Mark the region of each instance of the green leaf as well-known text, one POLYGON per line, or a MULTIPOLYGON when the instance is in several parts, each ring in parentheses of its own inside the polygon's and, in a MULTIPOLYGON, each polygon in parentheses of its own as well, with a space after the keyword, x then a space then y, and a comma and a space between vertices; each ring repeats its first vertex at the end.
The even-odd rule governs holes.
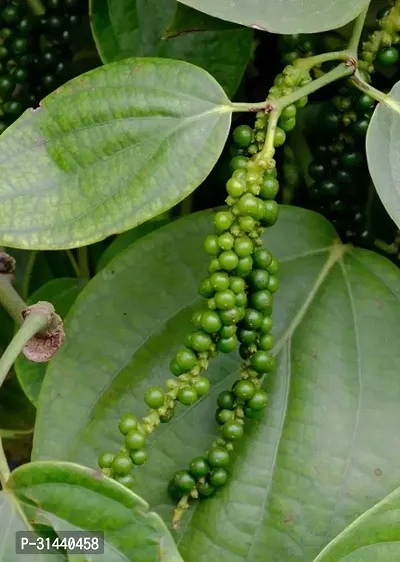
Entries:
POLYGON ((234 22, 258 29, 281 34, 312 33, 338 28, 354 19, 368 3, 366 0, 338 0, 331 2, 324 0, 307 0, 300 2, 289 0, 178 0, 184 4, 218 18, 234 22))
POLYGON ((379 103, 375 110, 368 129, 366 141, 367 155, 369 170, 376 189, 388 213, 400 229, 400 172, 398 156, 400 145, 400 111, 399 107, 400 99, 400 81, 391 90, 386 103, 379 103))
POLYGON ((233 95, 238 87, 251 55, 253 34, 250 30, 209 16, 180 4, 175 0, 91 0, 91 22, 93 34, 100 56, 105 63, 133 56, 156 56, 185 61, 204 68, 222 85, 229 96, 233 95))
MULTIPOLYGON (((35 517, 41 522, 46 521, 51 524, 56 531, 99 531, 104 533, 104 554, 96 554, 94 559, 106 562, 132 561, 149 562, 183 562, 164 524, 157 514, 148 511, 148 506, 144 500, 123 486, 97 472, 85 467, 70 463, 45 462, 26 464, 13 472, 8 485, 28 513, 32 513, 31 505, 35 506, 35 517)), ((83 562, 93 560, 93 555, 80 555, 79 560, 83 562)))
POLYGON ((217 160, 224 146, 230 126, 232 106, 219 84, 203 70, 184 62, 161 59, 135 58, 109 64, 77 77, 45 98, 37 110, 28 110, 0 136, 0 244, 29 249, 61 249, 85 245, 138 225, 170 208, 188 195, 205 179, 217 160))
POLYGON ((395 562, 400 558, 400 487, 357 519, 327 546, 313 562, 374 562, 378 561, 395 562))
MULTIPOLYGON (((261 424, 250 422, 246 438, 239 446, 229 485, 188 512, 177 535, 181 553, 186 562, 201 560, 287 562, 308 562, 354 519, 397 486, 400 480, 399 387, 398 320, 400 313, 400 272, 392 263, 370 252, 337 244, 334 228, 320 215, 301 209, 283 207, 278 223, 265 234, 265 242, 279 258, 281 288, 276 297, 274 312, 279 371, 263 383, 270 394, 270 406, 261 424)), ((149 385, 159 385, 169 377, 169 361, 189 330, 191 313, 203 303, 196 297, 198 284, 206 274, 208 260, 203 251, 203 238, 213 230, 211 213, 203 212, 184 218, 143 237, 99 273, 88 285, 67 320, 68 342, 50 365, 40 397, 33 453, 33 459, 68 459, 95 467, 99 452, 119 449, 123 441, 117 427, 119 417, 129 411, 141 416, 147 411, 142 397, 149 385)), ((165 492, 169 479, 177 469, 187 467, 193 457, 204 453, 219 430, 215 421, 216 397, 221 390, 229 389, 239 372, 238 355, 221 355, 210 363, 209 376, 214 385, 210 396, 190 408, 179 407, 173 421, 159 428, 149 443, 149 461, 145 468, 135 470, 135 488, 169 522, 173 505, 165 492)))
MULTIPOLYGON (((54 306, 57 313, 64 320, 74 302, 86 283, 84 280, 73 278, 60 278, 51 281, 44 285, 33 294, 28 300, 29 305, 33 304, 39 301, 44 301, 51 302, 54 306)), ((36 363, 28 360, 21 354, 14 364, 14 367, 19 381, 26 395, 33 404, 36 405, 41 387, 47 367, 47 363, 36 363)))
POLYGON ((51 554, 44 555, 40 554, 16 554, 16 532, 31 532, 32 528, 26 520, 20 507, 15 497, 9 492, 0 491, 0 562, 59 562, 64 559, 60 556, 51 554))
POLYGON ((123 233, 117 236, 106 249, 101 256, 97 264, 96 270, 97 272, 104 268, 106 265, 120 253, 131 245, 135 241, 163 225, 168 223, 170 220, 169 216, 162 215, 162 217, 153 219, 133 229, 123 233))

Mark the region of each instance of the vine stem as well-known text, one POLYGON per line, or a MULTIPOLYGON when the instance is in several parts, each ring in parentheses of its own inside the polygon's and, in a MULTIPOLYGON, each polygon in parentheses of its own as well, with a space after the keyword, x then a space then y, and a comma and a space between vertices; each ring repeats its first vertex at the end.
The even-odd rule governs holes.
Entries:
POLYGON ((72 267, 77 277, 80 277, 80 271, 79 266, 72 251, 70 250, 66 250, 67 255, 70 261, 72 267))
POLYGON ((45 13, 45 9, 43 3, 39 0, 28 0, 28 4, 31 10, 34 14, 35 15, 42 15, 45 13))
POLYGON ((386 94, 383 92, 375 88, 371 85, 364 81, 359 72, 357 71, 352 79, 356 87, 377 101, 386 105, 395 112, 400 113, 400 103, 395 100, 390 94, 386 94))
POLYGON ((0 303, 10 315, 17 324, 22 324, 23 320, 22 313, 27 306, 23 299, 22 299, 13 286, 11 280, 11 276, 6 274, 0 274, 0 303))
POLYGON ((48 325, 49 319, 47 310, 34 310, 27 316, 19 329, 6 349, 0 360, 0 388, 3 383, 11 367, 24 347, 35 334, 45 329, 48 325))
POLYGON ((287 106, 294 103, 300 99, 307 96, 336 81, 353 74, 355 70, 354 66, 348 62, 339 64, 339 65, 319 78, 285 96, 271 102, 274 108, 282 111, 287 106))
POLYGON ((348 46, 348 51, 351 57, 357 60, 358 56, 358 49, 361 38, 362 33, 367 15, 369 8, 370 1, 365 8, 359 15, 356 19, 352 34, 348 46))
POLYGON ((287 106, 294 103, 300 99, 309 95, 329 84, 350 75, 354 74, 355 70, 355 62, 348 58, 345 62, 340 64, 319 78, 292 92, 278 99, 267 99, 266 101, 257 103, 240 103, 236 102, 231 104, 233 112, 249 112, 263 110, 271 113, 275 110, 280 112, 287 106))
POLYGON ((36 260, 38 252, 36 251, 31 252, 28 260, 26 269, 21 289, 21 294, 23 299, 27 298, 29 294, 29 288, 32 275, 36 260))
POLYGON ((78 261, 80 276, 83 279, 89 280, 90 278, 90 273, 87 248, 88 247, 84 246, 78 248, 78 261))

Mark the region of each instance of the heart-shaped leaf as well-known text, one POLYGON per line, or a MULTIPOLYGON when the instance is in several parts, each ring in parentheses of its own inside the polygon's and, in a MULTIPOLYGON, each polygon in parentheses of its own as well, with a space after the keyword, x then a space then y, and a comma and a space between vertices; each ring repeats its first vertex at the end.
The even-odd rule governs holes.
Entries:
POLYGON ((340 27, 354 19, 368 3, 366 0, 338 0, 331 2, 324 0, 306 0, 301 2, 289 0, 178 0, 184 4, 213 16, 251 27, 281 34, 311 33, 320 32, 340 27))
POLYGON ((400 229, 400 167, 398 155, 400 148, 400 82, 398 82, 391 91, 388 99, 393 103, 379 103, 375 110, 368 129, 366 143, 369 170, 376 189, 388 213, 400 229), (393 105, 397 103, 397 111, 393 110, 393 105))
POLYGON ((156 562, 183 562, 177 551, 173 541, 161 519, 154 513, 149 512, 147 503, 123 486, 97 472, 82 466, 70 463, 43 462, 26 464, 15 470, 7 484, 26 511, 39 522, 49 522, 56 531, 94 531, 104 533, 104 553, 86 555, 81 554, 78 559, 83 562, 95 560, 107 562, 156 562))
MULTIPOLYGON (((85 285, 85 281, 75 278, 58 278, 50 281, 37 290, 28 300, 29 305, 33 304, 39 301, 47 301, 53 304, 58 315, 64 320, 71 307, 75 301, 78 295, 85 285)), ((44 377, 47 365, 46 363, 36 363, 28 360, 21 354, 14 364, 14 367, 19 381, 26 395, 33 404, 36 404, 44 377)))
POLYGON ((91 23, 94 37, 101 59, 106 63, 132 56, 157 56, 189 62, 205 69, 222 85, 229 97, 235 93, 251 55, 253 34, 251 30, 206 15, 181 4, 174 0, 91 0, 91 23))
POLYGON ((170 208, 190 193, 205 179, 221 153, 229 131, 232 107, 220 85, 205 71, 187 63, 162 59, 127 59, 98 68, 72 80, 45 98, 38 110, 28 110, 0 136, 0 244, 33 249, 51 249, 81 246, 104 238, 112 233, 125 231, 170 208))
MULTIPOLYGON (((400 483, 400 387, 397 380, 400 369, 397 330, 400 307, 400 272, 392 263, 370 252, 339 245, 333 227, 316 213, 283 206, 278 223, 265 234, 265 242, 279 258, 281 288, 276 297, 274 310, 276 347, 279 358, 279 371, 264 382, 270 396, 270 407, 261 423, 251 422, 237 452, 230 482, 213 498, 201 502, 186 514, 177 538, 182 555, 187 562, 202 560, 309 562, 348 524, 400 483)), ((205 212, 184 218, 143 237, 100 272, 80 295, 67 321, 68 341, 48 369, 40 397, 33 455, 35 459, 69 459, 95 467, 99 452, 119 450, 123 440, 117 429, 119 417, 127 412, 146 413, 143 395, 148 386, 162 384, 169 375, 169 361, 189 330, 191 313, 200 303, 196 295, 199 282, 205 275, 208 261, 202 249, 204 237, 213 230, 211 213, 205 212)), ((171 520, 172 503, 166 492, 168 481, 176 469, 187 467, 192 458, 205 452, 218 431, 215 415, 217 393, 230 387, 238 374, 239 362, 236 354, 221 355, 210 363, 209 376, 214 385, 211 394, 189 409, 180 406, 173 421, 158 428, 149 444, 149 463, 135 471, 135 487, 167 521, 171 520)))
POLYGON ((362 515, 348 527, 326 547, 313 562, 375 562, 379 561, 394 562, 400 559, 400 490, 399 488, 362 515))

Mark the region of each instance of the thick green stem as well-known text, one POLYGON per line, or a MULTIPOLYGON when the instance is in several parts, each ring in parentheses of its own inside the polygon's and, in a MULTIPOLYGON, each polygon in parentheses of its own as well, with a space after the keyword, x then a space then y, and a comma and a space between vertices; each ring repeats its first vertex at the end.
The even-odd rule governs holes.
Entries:
POLYGON ((17 324, 21 324, 23 320, 22 312, 27 306, 26 304, 17 292, 13 286, 11 282, 11 276, 4 274, 0 274, 0 303, 7 311, 17 324))
POLYGON ((275 135, 281 111, 280 109, 274 109, 270 114, 268 122, 268 126, 264 146, 262 150, 259 154, 259 159, 264 160, 268 162, 274 157, 275 150, 274 143, 275 135))
POLYGON ((375 88, 371 85, 364 81, 359 72, 357 71, 352 79, 357 88, 364 92, 377 101, 386 105, 395 112, 400 113, 400 103, 396 100, 389 94, 385 94, 385 93, 375 88))
POLYGON ((369 7, 369 1, 368 4, 364 10, 360 14, 355 21, 355 23, 351 37, 348 46, 348 51, 353 58, 357 61, 358 55, 358 49, 362 33, 367 15, 369 7))
POLYGON ((276 100, 271 101, 270 105, 272 105, 274 109, 281 111, 287 106, 294 103, 300 99, 309 95, 319 90, 325 86, 331 83, 341 79, 354 73, 354 67, 346 63, 341 63, 332 70, 319 78, 302 87, 297 89, 291 93, 276 100))
POLYGON ((3 383, 10 369, 20 353, 33 336, 47 327, 49 320, 47 311, 34 310, 28 315, 8 346, 0 360, 0 388, 3 383))
POLYGON ((340 51, 329 52, 297 60, 293 65, 300 67, 305 70, 303 71, 308 71, 315 67, 320 65, 326 62, 339 61, 347 61, 351 56, 349 50, 342 50, 340 51))
POLYGON ((90 279, 90 272, 88 258, 88 253, 87 248, 88 247, 85 246, 78 248, 78 262, 80 274, 80 278, 88 280, 90 279))
POLYGON ((36 15, 43 15, 45 12, 45 8, 41 0, 28 0, 28 4, 32 12, 36 15))

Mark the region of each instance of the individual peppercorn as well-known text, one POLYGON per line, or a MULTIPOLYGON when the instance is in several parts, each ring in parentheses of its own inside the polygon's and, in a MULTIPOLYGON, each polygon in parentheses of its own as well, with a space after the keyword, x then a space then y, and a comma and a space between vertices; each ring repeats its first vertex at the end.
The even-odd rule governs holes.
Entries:
POLYGON ((138 450, 143 448, 145 444, 145 438, 143 434, 138 430, 131 430, 127 435, 125 439, 125 444, 128 449, 134 450, 138 450))
POLYGON ((239 259, 235 252, 231 251, 232 250, 228 250, 222 252, 219 257, 219 261, 222 268, 228 271, 232 271, 233 270, 237 267, 239 263, 239 259))
POLYGON ((202 314, 201 321, 201 325, 204 331, 210 334, 219 332, 222 326, 222 324, 220 316, 217 312, 213 311, 206 311, 202 314))
POLYGON ((196 331, 191 334, 191 348, 198 352, 203 352, 207 351, 211 348, 212 344, 212 339, 208 334, 203 331, 196 331))
MULTIPOLYGON (((260 291, 253 292, 250 297, 250 304, 253 309, 263 312, 268 311, 272 307, 273 299, 272 295, 269 291, 265 290, 258 290, 260 291)), ((260 324, 261 326, 261 321, 260 324)))
POLYGON ((196 457, 191 461, 190 466, 190 471, 192 475, 196 478, 201 478, 207 476, 210 470, 210 466, 207 461, 208 460, 204 457, 196 457))
POLYGON ((247 406, 253 410, 257 410, 255 411, 261 410, 265 408, 268 402, 268 394, 264 391, 260 389, 257 389, 253 395, 247 402, 247 406))
POLYGON ((114 472, 119 475, 127 475, 132 469, 132 463, 130 457, 125 453, 118 453, 113 459, 111 467, 114 472))
POLYGON ((225 423, 222 427, 222 433, 224 437, 229 440, 233 440, 240 439, 243 435, 243 425, 239 421, 235 420, 230 420, 225 423))
POLYGON ((251 366, 259 373, 267 373, 272 371, 275 365, 275 361, 273 357, 270 352, 259 350, 251 357, 251 366))
POLYGON ((114 458, 114 454, 110 452, 105 452, 100 455, 98 459, 98 463, 101 469, 106 468, 106 469, 111 468, 114 458))
POLYGON ((251 381, 243 380, 238 380, 234 385, 232 390, 237 397, 243 400, 248 400, 253 396, 255 392, 255 388, 252 382, 251 381))
POLYGON ((185 470, 181 470, 176 473, 173 480, 173 484, 182 492, 186 493, 191 491, 195 486, 195 481, 189 471, 185 470))
POLYGON ((219 425, 224 425, 226 422, 231 421, 235 418, 235 414, 232 410, 224 409, 218 409, 216 413, 216 420, 219 425))
POLYGON ((241 125, 236 128, 233 133, 233 139, 236 144, 241 147, 246 148, 251 144, 253 134, 252 130, 249 126, 245 125, 241 125))
POLYGON ((135 416, 130 414, 125 414, 121 419, 119 423, 119 430, 123 435, 127 435, 131 430, 134 430, 138 428, 138 420, 135 416))
POLYGON ((211 467, 224 467, 228 465, 230 461, 230 457, 229 453, 225 448, 216 446, 211 448, 208 454, 208 461, 211 467))
POLYGON ((197 401, 198 397, 196 390, 191 386, 187 385, 183 385, 179 390, 178 393, 178 397, 177 395, 178 400, 182 405, 189 406, 193 405, 196 401, 197 401))
POLYGON ((236 397, 235 396, 232 392, 228 391, 223 391, 218 395, 217 402, 218 406, 223 409, 228 409, 232 410, 235 406, 236 397))
POLYGON ((264 269, 268 269, 270 266, 272 262, 273 258, 270 252, 267 250, 263 248, 258 248, 254 253, 253 258, 254 264, 257 268, 264 269))
POLYGON ((388 47, 383 49, 378 53, 377 57, 377 61, 383 66, 392 66, 398 62, 399 58, 399 51, 394 47, 388 47))
POLYGON ((197 358, 195 353, 190 349, 186 347, 181 347, 177 352, 175 357, 176 363, 183 372, 191 369, 195 366, 197 362, 197 358))
POLYGON ((211 472, 210 477, 210 485, 214 487, 217 487, 222 486, 226 483, 228 476, 228 475, 227 471, 223 468, 216 468, 211 472))
POLYGON ((211 256, 218 256, 220 252, 220 248, 218 242, 218 237, 214 235, 208 235, 205 239, 204 244, 204 248, 206 253, 211 256))
POLYGON ((234 335, 226 338, 220 338, 217 343, 217 349, 223 353, 229 353, 233 352, 236 348, 238 344, 238 340, 236 336, 234 335))
POLYGON ((262 334, 259 339, 258 345, 259 349, 266 351, 268 351, 272 349, 274 344, 274 340, 273 336, 269 333, 265 333, 267 334, 262 334))
POLYGON ((205 377, 196 377, 191 383, 191 385, 194 389, 195 390, 198 397, 204 396, 205 395, 209 392, 210 388, 210 384, 209 380, 205 377))
POLYGON ((254 329, 258 329, 261 325, 263 318, 263 317, 260 311, 254 309, 248 308, 246 312, 243 322, 246 328, 251 330, 254 329))
POLYGON ((237 238, 234 243, 234 250, 236 254, 239 258, 243 258, 251 255, 254 250, 254 244, 248 236, 244 235, 237 238))
POLYGON ((146 403, 150 408, 155 409, 159 408, 164 405, 165 399, 165 395, 164 390, 160 387, 152 387, 147 390, 145 394, 144 399, 146 403))
POLYGON ((145 464, 147 461, 147 453, 142 449, 137 450, 131 451, 130 456, 131 459, 134 464, 139 466, 145 464))

